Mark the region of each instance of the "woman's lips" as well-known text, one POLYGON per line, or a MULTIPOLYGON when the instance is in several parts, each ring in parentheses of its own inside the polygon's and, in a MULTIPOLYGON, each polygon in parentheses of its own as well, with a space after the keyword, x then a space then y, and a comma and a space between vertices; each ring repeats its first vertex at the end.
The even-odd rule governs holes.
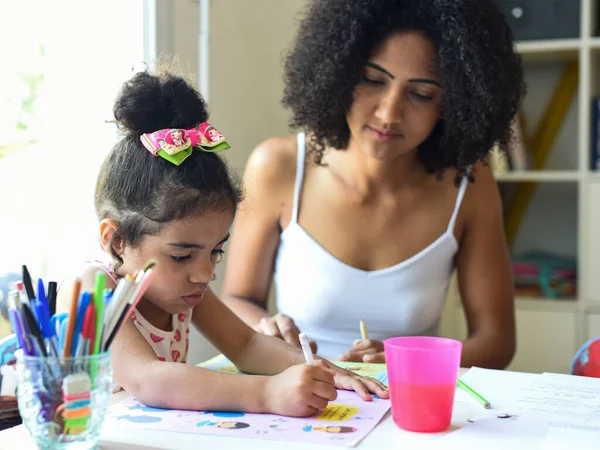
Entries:
POLYGON ((386 141, 394 140, 402 137, 404 136, 400 133, 391 131, 384 131, 368 126, 368 130, 379 140, 386 141))

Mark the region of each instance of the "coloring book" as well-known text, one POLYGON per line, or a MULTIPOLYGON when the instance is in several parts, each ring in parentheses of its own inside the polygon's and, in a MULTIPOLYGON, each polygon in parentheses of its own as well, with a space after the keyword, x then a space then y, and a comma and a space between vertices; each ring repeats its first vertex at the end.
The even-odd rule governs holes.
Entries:
MULTIPOLYGON (((370 402, 365 402, 353 391, 338 390, 338 398, 313 417, 296 418, 267 414, 255 414, 236 412, 171 410, 148 407, 129 397, 111 407, 106 422, 106 426, 124 427, 128 428, 217 435, 285 441, 303 442, 348 447, 354 447, 379 423, 390 407, 390 401, 376 397, 370 402)), ((343 363, 335 363, 362 375, 373 377, 387 383, 385 364, 343 363)), ((238 372, 234 365, 221 355, 199 365, 208 369, 234 373, 238 372)))

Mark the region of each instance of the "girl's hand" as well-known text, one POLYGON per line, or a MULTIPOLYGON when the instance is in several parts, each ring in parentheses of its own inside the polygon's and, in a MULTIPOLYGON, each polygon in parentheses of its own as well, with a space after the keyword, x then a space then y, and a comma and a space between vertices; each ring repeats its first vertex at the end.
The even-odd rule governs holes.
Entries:
POLYGON ((334 377, 331 371, 321 364, 310 366, 306 364, 298 364, 290 367, 278 375, 270 377, 266 383, 264 391, 266 411, 275 414, 298 417, 305 417, 313 415, 327 406, 328 402, 337 399, 337 392, 334 385, 334 377))
POLYGON ((319 359, 315 361, 315 365, 319 365, 327 368, 334 373, 334 377, 335 387, 339 389, 349 390, 353 390, 357 392, 364 401, 372 401, 371 392, 381 398, 389 398, 389 390, 384 384, 373 378, 360 376, 353 372, 342 368, 324 359, 319 359))
MULTIPOLYGON (((296 347, 301 348, 299 338, 300 331, 297 327, 292 318, 283 314, 279 313, 272 317, 263 317, 254 328, 259 333, 280 338, 281 339, 296 347)), ((317 346, 314 341, 310 341, 311 350, 315 353, 317 352, 317 346)))
POLYGON ((384 347, 382 341, 368 340, 356 340, 354 343, 352 348, 338 358, 342 361, 362 362, 369 363, 385 363, 384 347))

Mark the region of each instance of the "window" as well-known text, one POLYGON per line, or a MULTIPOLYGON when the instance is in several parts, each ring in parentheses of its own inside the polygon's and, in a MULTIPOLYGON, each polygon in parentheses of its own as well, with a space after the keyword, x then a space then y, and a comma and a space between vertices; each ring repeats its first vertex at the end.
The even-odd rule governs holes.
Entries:
POLYGON ((112 121, 112 105, 122 82, 131 76, 133 67, 141 67, 148 38, 144 8, 153 2, 145 0, 106 0, 94 3, 71 0, 44 1, 20 0, 0 3, 0 17, 4 18, 0 33, 0 39, 4 64, 0 76, 0 208, 2 220, 0 224, 0 275, 9 272, 20 272, 21 264, 27 264, 33 277, 42 276, 59 282, 77 264, 100 253, 93 199, 95 181, 101 162, 118 138, 117 128, 112 121))

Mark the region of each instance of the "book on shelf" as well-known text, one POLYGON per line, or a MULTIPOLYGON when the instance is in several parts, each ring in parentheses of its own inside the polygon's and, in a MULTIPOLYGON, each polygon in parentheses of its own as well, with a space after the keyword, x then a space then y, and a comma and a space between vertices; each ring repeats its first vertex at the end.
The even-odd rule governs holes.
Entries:
POLYGON ((577 294, 577 263, 575 258, 562 256, 543 251, 529 251, 511 255, 512 270, 516 296, 537 297, 555 299, 574 298, 577 294))
POLYGON ((591 145, 591 160, 590 164, 591 170, 600 170, 600 96, 592 98, 591 129, 592 133, 590 141, 591 145))

